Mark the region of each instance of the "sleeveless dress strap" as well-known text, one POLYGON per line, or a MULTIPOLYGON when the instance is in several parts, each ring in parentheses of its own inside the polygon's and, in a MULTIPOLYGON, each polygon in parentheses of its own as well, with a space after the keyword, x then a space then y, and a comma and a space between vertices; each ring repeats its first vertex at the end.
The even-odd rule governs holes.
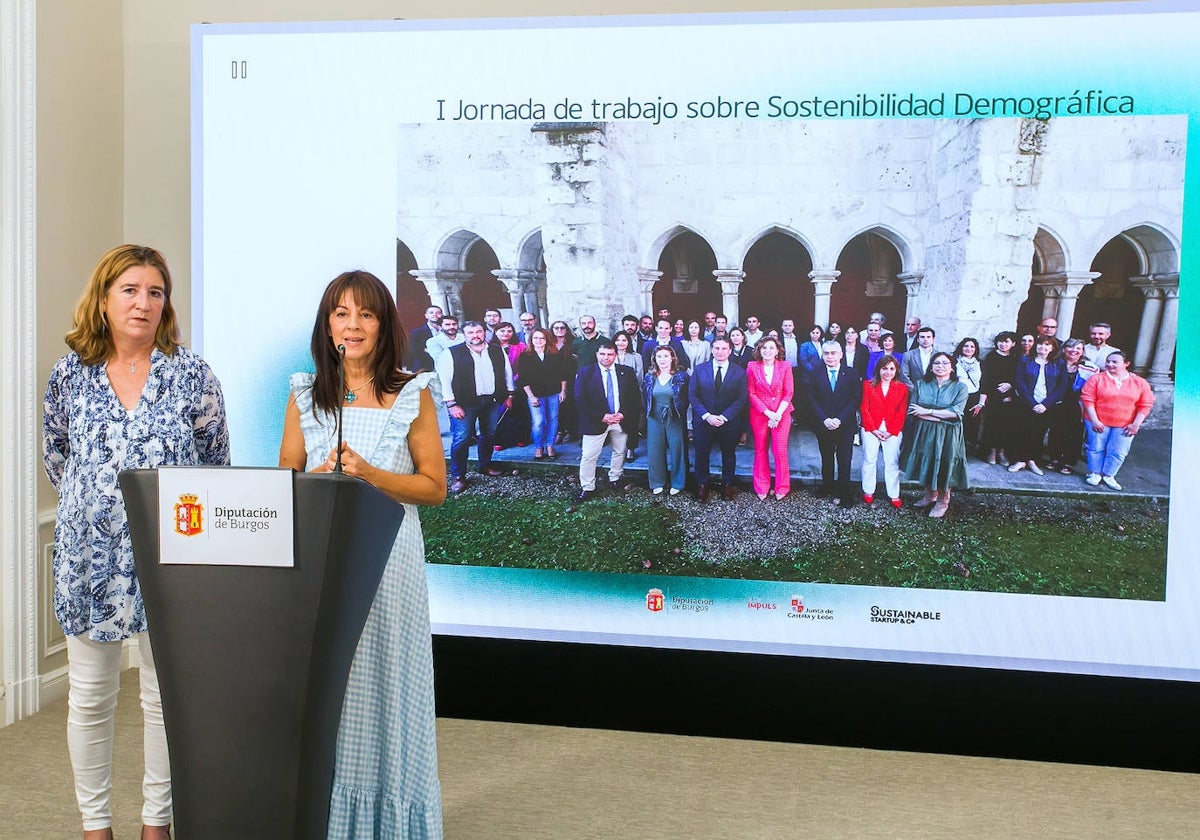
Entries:
POLYGON ((440 404, 440 381, 435 373, 425 372, 418 374, 404 385, 390 410, 387 422, 380 441, 380 445, 394 442, 399 438, 406 438, 413 422, 419 413, 421 404, 420 391, 428 388, 436 404, 440 404))

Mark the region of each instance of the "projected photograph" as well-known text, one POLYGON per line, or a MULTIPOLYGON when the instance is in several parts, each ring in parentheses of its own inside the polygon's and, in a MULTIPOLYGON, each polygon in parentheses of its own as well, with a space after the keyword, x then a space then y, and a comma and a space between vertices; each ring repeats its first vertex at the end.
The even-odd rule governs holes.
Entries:
MULTIPOLYGON (((503 345, 518 381, 494 432, 454 460, 450 418, 442 420, 455 488, 443 508, 422 512, 429 561, 440 564, 1164 601, 1187 116, 798 121, 433 122, 398 126, 396 141, 396 299, 415 342, 412 368, 455 367, 447 355, 472 320, 503 345), (896 381, 915 387, 937 351, 947 353, 968 400, 954 435, 966 456, 945 499, 908 480, 895 491, 895 449, 872 441, 855 413, 848 482, 826 472, 838 459, 819 442, 820 401, 810 395, 808 370, 822 368, 826 340, 866 379, 890 355, 896 381), (758 343, 773 335, 794 383, 785 439, 749 423, 750 395, 728 424, 738 432, 728 466, 716 437, 681 396, 711 360, 714 336, 730 340, 730 363, 745 369, 758 343), (576 371, 595 363, 596 346, 619 335, 617 364, 631 368, 638 385, 654 364, 653 346, 667 341, 686 372, 673 388, 637 390, 638 415, 619 453, 606 438, 593 475, 585 438, 598 421, 595 404, 573 399, 576 371), (526 362, 537 329, 568 396, 552 414, 523 388, 544 365, 526 362), (1106 418, 1144 416, 1131 435, 1089 446, 1084 403, 1106 418), (710 470, 696 474, 697 454, 711 441, 710 470)), ((904 437, 925 441, 913 418, 904 437)))

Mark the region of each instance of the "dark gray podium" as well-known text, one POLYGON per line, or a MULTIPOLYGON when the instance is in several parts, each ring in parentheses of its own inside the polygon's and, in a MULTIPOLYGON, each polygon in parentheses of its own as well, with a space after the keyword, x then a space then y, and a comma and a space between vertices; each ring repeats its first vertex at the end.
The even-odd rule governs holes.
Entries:
POLYGON ((296 474, 294 480, 296 565, 292 568, 240 566, 164 565, 159 562, 158 479, 154 470, 124 471, 120 477, 160 684, 172 771, 176 838, 180 840, 257 840, 325 839, 337 732, 349 668, 404 512, 402 506, 362 480, 339 474, 296 474))

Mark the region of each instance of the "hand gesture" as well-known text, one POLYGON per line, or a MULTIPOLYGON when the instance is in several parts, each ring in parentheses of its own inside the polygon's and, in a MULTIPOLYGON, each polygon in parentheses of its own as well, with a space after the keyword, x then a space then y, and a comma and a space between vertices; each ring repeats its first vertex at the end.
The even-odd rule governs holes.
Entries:
MULTIPOLYGON (((347 442, 343 441, 341 451, 342 470, 345 474, 361 478, 370 481, 369 477, 374 469, 368 462, 352 449, 347 442)), ((337 451, 333 450, 325 462, 314 472, 332 472, 336 464, 337 451)))

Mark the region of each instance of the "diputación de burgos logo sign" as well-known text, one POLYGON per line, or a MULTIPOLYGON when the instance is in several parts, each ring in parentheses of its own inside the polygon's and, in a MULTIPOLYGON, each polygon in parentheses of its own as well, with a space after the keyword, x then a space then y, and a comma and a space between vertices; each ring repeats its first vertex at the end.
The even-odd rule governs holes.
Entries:
POLYGON ((675 595, 666 596, 661 589, 655 588, 647 592, 645 603, 646 609, 652 612, 662 612, 666 610, 674 612, 686 612, 699 613, 708 612, 715 606, 712 598, 699 598, 675 595))
POLYGON ((921 610, 909 610, 887 609, 873 604, 870 608, 870 621, 874 623, 905 624, 912 624, 925 621, 940 621, 942 617, 940 611, 921 610))

